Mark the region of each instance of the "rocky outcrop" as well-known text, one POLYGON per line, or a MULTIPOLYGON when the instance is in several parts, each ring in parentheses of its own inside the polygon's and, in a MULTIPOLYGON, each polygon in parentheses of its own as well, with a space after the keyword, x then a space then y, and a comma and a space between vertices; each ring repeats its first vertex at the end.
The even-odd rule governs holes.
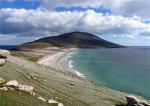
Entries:
POLYGON ((34 91, 33 93, 34 88, 35 87, 31 86, 19 84, 17 89, 20 91, 22 91, 32 94, 30 95, 35 95, 34 91))
POLYGON ((149 104, 145 101, 143 101, 134 96, 126 96, 127 104, 126 106, 150 106, 150 104, 149 104))
POLYGON ((0 66, 2 66, 6 64, 7 62, 7 58, 10 54, 10 52, 6 50, 0 50, 0 66))
POLYGON ((30 95, 35 95, 34 91, 33 93, 34 87, 32 86, 24 85, 20 84, 15 80, 10 80, 12 81, 8 81, 6 84, 6 87, 13 87, 20 91, 22 91, 32 94, 30 95))
POLYGON ((1 87, 0 90, 7 91, 9 89, 6 87, 1 87))
POLYGON ((1 78, 0 79, 0 87, 3 87, 5 82, 5 80, 1 78))
POLYGON ((6 64, 7 62, 7 60, 2 58, 0 60, 0 66, 2 66, 6 64))
POLYGON ((0 58, 7 58, 10 54, 11 53, 7 50, 1 50, 0 48, 0 58))
POLYGON ((10 80, 12 81, 8 81, 6 84, 6 86, 18 87, 19 83, 15 80, 10 80))

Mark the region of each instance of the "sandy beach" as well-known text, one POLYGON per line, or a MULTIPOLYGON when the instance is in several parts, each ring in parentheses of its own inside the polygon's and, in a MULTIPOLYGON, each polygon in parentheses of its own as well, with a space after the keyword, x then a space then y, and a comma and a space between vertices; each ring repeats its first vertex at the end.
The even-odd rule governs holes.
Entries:
POLYGON ((68 52, 59 52, 57 53, 52 55, 48 55, 39 60, 37 63, 43 65, 48 66, 52 66, 50 67, 56 68, 57 61, 60 59, 58 58, 60 58, 66 54, 68 52))
POLYGON ((69 49, 64 49, 53 54, 47 55, 40 59, 39 60, 37 63, 43 65, 52 67, 58 69, 59 67, 57 65, 58 61, 66 55, 71 52, 75 51, 77 49, 71 48, 69 49))
MULTIPOLYGON (((53 54, 47 55, 40 59, 39 60, 37 63, 41 65, 48 66, 56 69, 65 70, 63 69, 67 70, 62 66, 61 62, 60 64, 61 59, 65 58, 66 55, 69 54, 67 58, 74 52, 75 52, 79 49, 73 48, 69 48, 71 49, 63 49, 63 50, 53 54)), ((85 75, 81 73, 76 70, 72 70, 73 66, 72 64, 72 60, 68 60, 69 65, 68 63, 70 69, 66 71, 75 71, 71 74, 76 74, 77 76, 85 79, 87 77, 85 75)), ((64 60, 63 61, 64 63, 64 60)))

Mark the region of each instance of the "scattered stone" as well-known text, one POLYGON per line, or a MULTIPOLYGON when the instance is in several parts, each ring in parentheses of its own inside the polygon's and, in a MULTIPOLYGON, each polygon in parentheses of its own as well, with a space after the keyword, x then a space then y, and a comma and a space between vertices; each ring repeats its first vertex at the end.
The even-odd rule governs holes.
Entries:
POLYGON ((12 80, 8 82, 7 81, 6 86, 9 86, 18 87, 19 83, 15 80, 12 80))
POLYGON ((56 101, 52 99, 50 99, 49 98, 48 103, 53 104, 55 104, 59 106, 65 106, 63 104, 56 101))
POLYGON ((37 80, 38 78, 39 77, 33 74, 30 74, 32 79, 37 80))
POLYGON ((0 90, 7 91, 9 89, 7 87, 4 87, 0 88, 0 90))
POLYGON ((35 76, 31 76, 32 79, 37 80, 37 77, 35 76))
POLYGON ((29 93, 31 93, 29 94, 34 96, 37 95, 33 92, 34 88, 33 86, 23 85, 22 84, 18 84, 18 85, 17 89, 21 91, 23 91, 29 93))
POLYGON ((24 85, 20 84, 15 80, 12 80, 8 82, 7 81, 6 86, 14 87, 20 91, 24 91, 29 93, 34 96, 36 94, 33 92, 34 88, 33 86, 24 85))
POLYGON ((138 104, 139 100, 139 99, 134 96, 126 96, 126 98, 128 105, 138 104))
POLYGON ((0 85, 5 83, 5 80, 1 78, 0 79, 0 85))
POLYGON ((35 96, 36 94, 36 93, 32 91, 28 93, 30 93, 30 95, 35 96))
POLYGON ((49 98, 48 103, 53 104, 58 104, 58 102, 52 99, 50 99, 49 98))
POLYGON ((10 54, 10 52, 6 50, 1 50, 0 48, 0 66, 2 66, 6 64, 7 62, 7 58, 10 54))
POLYGON ((0 66, 2 66, 6 64, 7 62, 7 60, 2 58, 0 60, 0 66))
POLYGON ((59 103, 58 106, 65 106, 61 103, 59 103))
POLYGON ((58 99, 60 98, 56 97, 54 98, 58 99))
POLYGON ((150 106, 150 104, 149 104, 144 101, 142 101, 136 97, 131 95, 132 96, 126 96, 127 104, 127 106, 150 106))
POLYGON ((70 85, 75 85, 75 83, 66 83, 70 85))
POLYGON ((0 48, 0 57, 8 57, 10 54, 11 53, 7 50, 1 50, 0 48))
POLYGON ((14 89, 15 88, 8 87, 9 90, 13 91, 14 89))
POLYGON ((18 90, 28 92, 33 91, 34 87, 32 86, 24 85, 18 84, 18 90))
POLYGON ((46 102, 46 101, 43 97, 39 96, 41 97, 38 97, 38 99, 43 101, 46 102))
POLYGON ((45 78, 43 81, 47 82, 47 80, 45 78))

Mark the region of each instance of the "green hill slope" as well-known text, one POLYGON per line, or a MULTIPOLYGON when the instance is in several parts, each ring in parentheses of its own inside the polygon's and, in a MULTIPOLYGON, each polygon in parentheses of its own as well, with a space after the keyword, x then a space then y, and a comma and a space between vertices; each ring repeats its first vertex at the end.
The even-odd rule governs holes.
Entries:
POLYGON ((99 47, 106 48, 116 48, 123 47, 123 46, 116 44, 110 42, 100 38, 94 35, 88 33, 82 32, 70 32, 72 33, 68 33, 56 36, 48 37, 37 40, 36 41, 27 43, 22 45, 22 47, 33 48, 47 47, 51 46, 62 47, 69 47, 86 48, 101 48, 99 47))
POLYGON ((50 105, 46 102, 41 101, 36 97, 41 96, 47 100, 52 98, 57 101, 62 103, 66 106, 115 106, 115 104, 119 104, 125 102, 123 98, 124 97, 122 93, 111 90, 103 87, 99 87, 94 84, 93 83, 86 80, 83 80, 75 76, 68 72, 64 71, 65 72, 51 68, 48 68, 44 66, 41 66, 33 62, 16 57, 12 56, 8 58, 8 63, 5 65, 0 67, 0 77, 6 80, 7 81, 12 80, 16 80, 21 83, 24 84, 33 86, 36 94, 36 96, 34 96, 18 91, 15 90, 11 91, 1 91, 0 89, 0 102, 1 106, 49 106, 53 106, 54 105, 50 105), (37 76, 37 80, 30 77, 33 75, 37 76))

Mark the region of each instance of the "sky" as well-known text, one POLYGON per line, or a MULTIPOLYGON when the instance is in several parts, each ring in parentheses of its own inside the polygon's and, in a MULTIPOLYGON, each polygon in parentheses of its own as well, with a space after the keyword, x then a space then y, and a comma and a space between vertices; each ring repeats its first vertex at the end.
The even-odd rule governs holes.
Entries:
POLYGON ((129 46, 150 46, 150 0, 0 0, 0 45, 15 45, 36 40, 44 37, 51 36, 55 36, 61 34, 75 31, 86 32, 93 34, 105 39, 122 45, 129 46))

